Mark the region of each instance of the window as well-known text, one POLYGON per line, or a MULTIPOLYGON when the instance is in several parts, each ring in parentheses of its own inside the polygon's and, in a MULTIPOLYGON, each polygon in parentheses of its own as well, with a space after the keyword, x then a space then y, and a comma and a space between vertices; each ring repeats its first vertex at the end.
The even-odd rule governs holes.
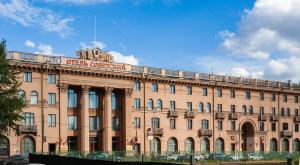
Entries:
POLYGON ((281 113, 280 111, 281 116, 284 116, 285 115, 284 108, 281 108, 281 113))
POLYGON ((54 74, 48 74, 48 84, 56 84, 56 75, 54 74))
POLYGON ((32 82, 32 73, 30 72, 24 72, 24 82, 32 82))
POLYGON ((18 98, 24 101, 25 103, 26 101, 26 96, 25 91, 21 90, 18 92, 18 98))
POLYGON ((140 128, 141 124, 140 126, 140 117, 135 117, 134 120, 134 127, 136 128, 140 128))
POLYGON ((55 105, 56 103, 56 94, 54 93, 48 93, 48 104, 51 105, 55 105))
POLYGON ((282 126, 283 131, 284 130, 288 130, 288 123, 283 123, 282 126))
POLYGON ((97 91, 89 91, 89 108, 98 108, 99 106, 99 97, 96 92, 97 91))
POLYGON ((34 114, 32 113, 25 112, 23 113, 22 114, 22 118, 23 116, 22 123, 22 124, 27 125, 31 125, 29 126, 34 125, 34 114))
POLYGON ((68 136, 67 139, 68 147, 68 151, 77 151, 77 144, 78 146, 77 137, 75 136, 68 136))
POLYGON ((276 95, 274 94, 271 95, 271 100, 274 101, 276 101, 276 95))
POLYGON ((203 111, 203 103, 201 101, 198 105, 198 112, 202 113, 203 111))
POLYGON ((153 110, 153 100, 151 99, 149 99, 147 103, 147 109, 149 110, 153 110))
POLYGON ((139 98, 135 98, 134 101, 134 109, 136 110, 140 110, 140 99, 139 98))
POLYGON ((283 95, 283 102, 287 102, 287 95, 283 95))
POLYGON ((113 92, 111 96, 111 109, 113 110, 117 110, 119 107, 118 101, 117 94, 113 92))
POLYGON ((54 114, 48 114, 48 126, 51 127, 55 127, 56 125, 56 115, 54 114))
POLYGON ((152 117, 154 118, 151 118, 151 128, 153 129, 160 128, 160 119, 156 117, 152 117))
POLYGON ((211 112, 211 104, 209 103, 207 103, 206 108, 206 112, 209 113, 211 112))
POLYGON ((264 122, 259 122, 259 127, 260 131, 264 131, 264 122))
POLYGON ((158 92, 158 84, 156 83, 152 83, 152 92, 158 92))
POLYGON ((187 119, 187 129, 190 130, 192 129, 192 119, 187 119))
POLYGON ((230 121, 230 128, 231 130, 235 130, 235 124, 236 126, 235 121, 230 121))
POLYGON ((187 110, 189 111, 193 111, 192 108, 192 102, 187 102, 187 110))
POLYGON ((162 100, 158 99, 157 101, 156 110, 162 110, 162 100))
POLYGON ((120 118, 118 117, 113 117, 112 120, 112 130, 119 130, 120 128, 120 118))
POLYGON ((217 95, 216 93, 217 97, 222 97, 222 90, 221 89, 217 89, 217 95))
POLYGON ((134 86, 133 90, 136 91, 140 91, 140 82, 134 82, 134 86))
POLYGON ((298 109, 295 109, 295 116, 298 116, 298 109))
POLYGON ((249 107, 249 114, 252 115, 253 115, 254 111, 253 110, 253 106, 251 104, 249 107))
POLYGON ((286 111, 286 116, 290 117, 290 108, 287 108, 286 111))
POLYGON ((260 107, 259 112, 260 115, 264 115, 264 107, 260 107))
POLYGON ((276 130, 276 123, 274 122, 272 123, 271 124, 271 129, 274 133, 276 130))
POLYGON ((202 120, 201 121, 201 128, 204 129, 209 129, 209 121, 205 119, 204 119, 202 120))
POLYGON ((297 103, 299 102, 298 96, 295 96, 294 98, 294 102, 297 103))
POLYGON ((218 130, 222 130, 223 126, 222 125, 223 122, 220 120, 218 120, 217 123, 217 128, 218 130))
POLYGON ((68 129, 71 130, 77 130, 77 116, 68 116, 68 129))
POLYGON ((175 85, 171 84, 173 85, 170 85, 170 94, 175 94, 175 85))
POLYGON ((222 112, 222 104, 217 104, 217 112, 220 113, 222 112))
POLYGON ((170 110, 175 110, 176 106, 175 108, 175 101, 170 101, 170 110))
POLYGON ((245 105, 243 105, 242 108, 242 112, 243 114, 247 114, 247 109, 245 105))
POLYGON ((174 119, 170 119, 170 129, 176 129, 176 120, 174 119))
POLYGON ((230 105, 230 109, 231 113, 235 113, 235 105, 230 105))
POLYGON ((296 122, 294 126, 295 132, 299 132, 299 124, 297 123, 296 122))
POLYGON ((259 93, 259 97, 262 102, 264 99, 264 93, 259 93))
POLYGON ((89 130, 94 131, 99 130, 100 126, 100 118, 95 116, 90 116, 89 119, 89 130))
POLYGON ((192 95, 192 86, 187 86, 187 93, 188 95, 192 95))
POLYGON ((245 92, 245 96, 246 100, 250 100, 251 98, 251 93, 249 92, 245 92))
POLYGON ((73 90, 68 90, 68 107, 71 108, 76 108, 77 106, 77 93, 73 90))
POLYGON ((271 111, 271 115, 276 115, 276 108, 274 107, 272 107, 271 111))
POLYGON ((206 88, 202 88, 202 96, 208 96, 208 89, 206 88))
POLYGON ((230 90, 230 96, 231 98, 235 98, 235 91, 234 90, 230 90))
POLYGON ((31 97, 30 104, 38 104, 38 93, 36 91, 32 91, 31 93, 31 97))

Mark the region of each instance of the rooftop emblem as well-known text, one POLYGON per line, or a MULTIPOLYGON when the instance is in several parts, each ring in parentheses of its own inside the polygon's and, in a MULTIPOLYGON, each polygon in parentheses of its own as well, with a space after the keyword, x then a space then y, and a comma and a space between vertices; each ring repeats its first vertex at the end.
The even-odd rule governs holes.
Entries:
POLYGON ((104 62, 113 62, 113 58, 111 54, 107 54, 109 53, 103 51, 99 48, 89 49, 87 48, 86 50, 82 50, 76 51, 76 52, 80 59, 89 60, 99 61, 104 62))

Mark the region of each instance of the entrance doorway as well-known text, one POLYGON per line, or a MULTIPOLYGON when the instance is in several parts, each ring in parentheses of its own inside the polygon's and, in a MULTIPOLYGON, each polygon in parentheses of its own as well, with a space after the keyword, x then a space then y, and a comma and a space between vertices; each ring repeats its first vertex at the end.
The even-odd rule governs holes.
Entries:
POLYGON ((241 133, 243 143, 242 144, 242 151, 247 151, 254 152, 255 150, 254 132, 254 128, 252 124, 249 122, 247 122, 243 124, 242 129, 242 135, 241 133))
POLYGON ((54 143, 49 143, 49 153, 53 153, 53 155, 56 151, 56 144, 54 143))

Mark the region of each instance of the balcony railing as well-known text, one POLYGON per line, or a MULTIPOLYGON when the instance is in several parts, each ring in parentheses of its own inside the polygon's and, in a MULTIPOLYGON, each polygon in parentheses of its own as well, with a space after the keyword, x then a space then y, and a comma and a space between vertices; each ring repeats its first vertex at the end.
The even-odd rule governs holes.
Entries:
POLYGON ((195 117, 195 113, 192 111, 185 111, 185 118, 194 118, 195 117))
POLYGON ((148 136, 161 136, 165 133, 164 132, 163 128, 150 128, 147 130, 148 136))
POLYGON ((37 131, 37 125, 20 125, 19 129, 21 133, 36 133, 37 131))
POLYGON ((225 114, 222 112, 217 112, 215 118, 218 119, 225 119, 225 114))
POLYGON ((238 118, 238 114, 236 113, 230 113, 229 118, 231 120, 237 120, 238 118))
POLYGON ((212 130, 208 129, 199 129, 198 133, 199 137, 204 136, 212 136, 212 130))
POLYGON ((270 120, 273 121, 278 121, 279 117, 278 115, 271 115, 270 120))
POLYGON ((178 111, 173 110, 169 110, 168 115, 168 117, 178 117, 178 111))
POLYGON ((267 119, 266 115, 262 114, 260 114, 258 118, 259 121, 266 121, 267 119))
POLYGON ((282 131, 281 132, 281 136, 284 137, 292 137, 293 134, 292 131, 284 130, 282 131))

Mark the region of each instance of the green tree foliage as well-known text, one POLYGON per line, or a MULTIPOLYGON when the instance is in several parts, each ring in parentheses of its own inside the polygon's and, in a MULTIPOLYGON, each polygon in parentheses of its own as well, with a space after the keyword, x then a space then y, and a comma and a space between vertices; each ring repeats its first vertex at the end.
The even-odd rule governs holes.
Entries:
POLYGON ((22 84, 17 80, 17 75, 20 74, 20 71, 9 65, 9 61, 6 58, 6 43, 3 39, 0 44, 0 135, 6 135, 13 131, 18 133, 19 124, 22 118, 21 114, 22 108, 26 107, 26 103, 24 98, 23 97, 25 96, 20 96, 18 95, 20 86, 22 84))

